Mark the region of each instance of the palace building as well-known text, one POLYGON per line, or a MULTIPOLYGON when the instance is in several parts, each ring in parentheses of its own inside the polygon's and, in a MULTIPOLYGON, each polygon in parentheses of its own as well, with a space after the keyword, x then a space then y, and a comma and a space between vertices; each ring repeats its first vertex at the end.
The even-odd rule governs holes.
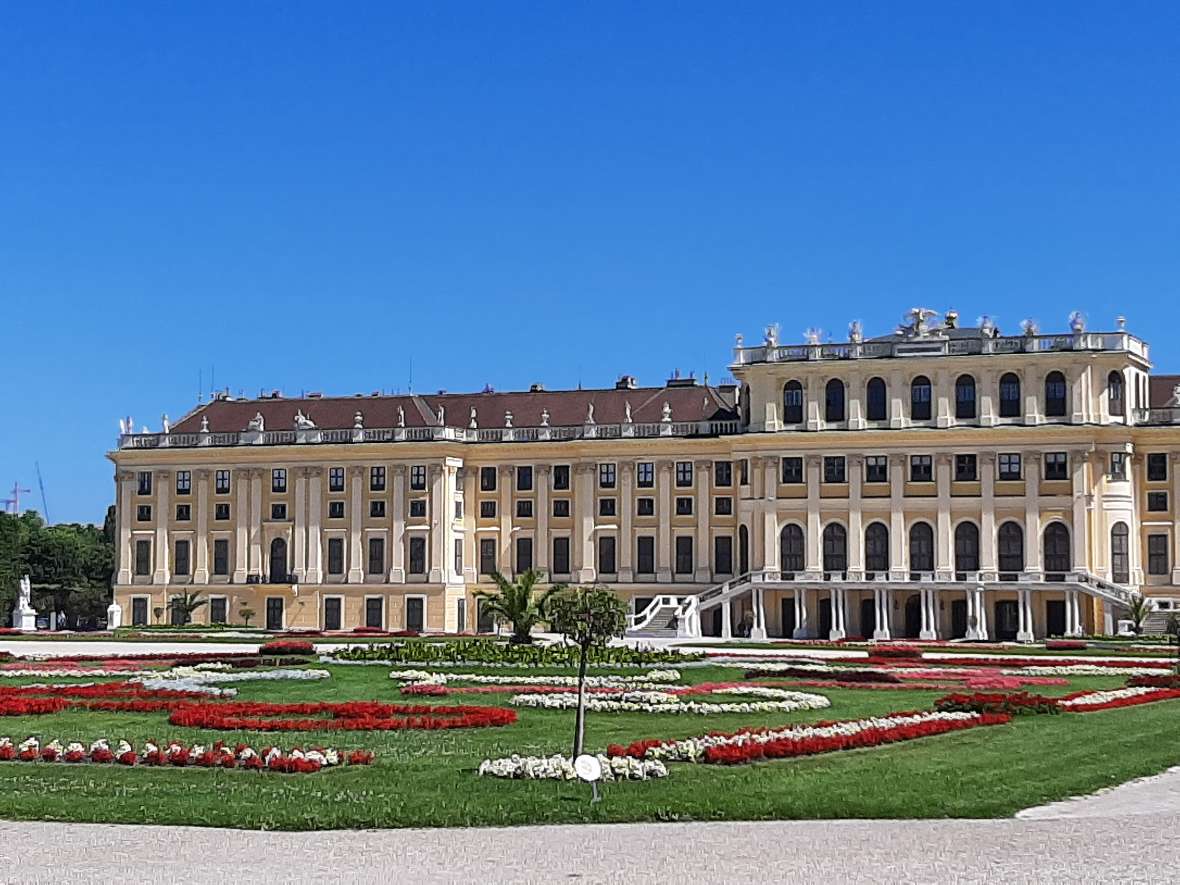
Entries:
POLYGON ((1077 314, 1065 333, 1002 335, 991 321, 963 327, 956 314, 915 309, 893 334, 867 339, 854 322, 846 342, 782 344, 774 327, 753 347, 738 338, 730 367, 735 383, 713 386, 677 376, 654 388, 625 375, 609 389, 423 395, 214 397, 159 433, 134 432, 128 420, 114 452, 119 548, 111 620, 140 625, 167 619, 172 596, 199 591, 211 601, 195 615, 202 622, 243 623, 243 609, 270 629, 489 631, 475 593, 493 587, 488 575, 542 569, 550 582, 604 583, 630 602, 636 633, 702 636, 1012 639, 1113 632, 1133 593, 1155 598, 1158 618, 1180 606, 1180 539, 1174 516, 1180 491, 1180 376, 1152 376, 1147 343, 1124 330, 1090 332, 1077 314))

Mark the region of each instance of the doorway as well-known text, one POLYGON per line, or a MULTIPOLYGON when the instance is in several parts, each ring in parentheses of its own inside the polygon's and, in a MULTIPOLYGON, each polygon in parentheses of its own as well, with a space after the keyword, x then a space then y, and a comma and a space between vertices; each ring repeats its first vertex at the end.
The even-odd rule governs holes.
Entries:
POLYGON ((1014 599, 995 602, 994 609, 995 638, 1001 641, 1014 641, 1017 636, 1019 624, 1019 613, 1018 604, 1014 599))
POLYGON ((341 615, 341 599, 338 597, 329 597, 324 600, 324 629, 328 631, 337 631, 341 629, 342 618, 341 615))
POLYGON ((963 599, 952 600, 951 607, 951 630, 952 638, 966 638, 968 626, 967 607, 967 602, 963 599))
POLYGON ((921 598, 919 594, 912 594, 907 599, 905 605, 905 614, 904 637, 909 638, 916 638, 920 637, 922 616, 921 609, 921 598))
POLYGON ((1046 636, 1064 636, 1066 631, 1066 606, 1064 600, 1048 600, 1046 604, 1046 636))
POLYGON ((781 615, 781 634, 783 638, 792 638, 797 627, 795 601, 792 596, 787 596, 781 599, 780 611, 781 615))
POLYGON ((272 631, 278 631, 283 629, 284 603, 282 597, 267 597, 265 615, 266 629, 272 631))
POLYGON ((424 599, 421 597, 407 597, 406 602, 406 629, 418 633, 424 632, 425 627, 424 618, 424 599))
POLYGON ((873 638, 876 627, 876 601, 873 597, 865 598, 860 601, 860 629, 861 637, 867 640, 873 638))
POLYGON ((269 569, 269 583, 284 583, 288 580, 287 559, 287 545, 284 538, 275 538, 270 544, 269 569))

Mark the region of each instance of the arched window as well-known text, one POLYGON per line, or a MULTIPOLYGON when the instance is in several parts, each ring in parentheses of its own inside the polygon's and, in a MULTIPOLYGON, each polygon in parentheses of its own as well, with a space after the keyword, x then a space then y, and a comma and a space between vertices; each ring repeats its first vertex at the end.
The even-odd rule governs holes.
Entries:
POLYGON ((783 424, 798 424, 804 422, 804 398, 803 387, 799 381, 792 380, 786 383, 783 392, 783 424))
POLYGON ((1055 521, 1047 525, 1043 534, 1043 567, 1047 580, 1063 580, 1071 565, 1070 536, 1068 528, 1061 521, 1055 521))
POLYGON ((793 524, 787 524, 780 532, 780 560, 781 570, 784 575, 793 575, 805 570, 805 549, 804 532, 800 526, 793 524))
POLYGON ((287 579, 287 544, 283 538, 274 538, 270 546, 269 569, 269 579, 271 583, 285 583, 287 579))
POLYGON ((909 534, 909 560, 911 573, 933 573, 935 569, 934 560, 934 531, 928 522, 918 522, 911 526, 909 534))
POLYGON ((955 552, 955 568, 957 573, 963 576, 959 580, 965 580, 965 574, 979 571, 979 529, 973 522, 965 521, 958 524, 955 530, 954 540, 955 552))
POLYGON ((866 419, 872 421, 883 421, 888 419, 888 410, 887 389, 884 380, 879 377, 875 377, 869 380, 866 390, 866 419))
POLYGON ((1111 371, 1108 376, 1107 382, 1108 408, 1109 413, 1112 418, 1125 418, 1126 413, 1125 406, 1125 393, 1123 377, 1118 371, 1111 371))
POLYGON ((955 382, 955 417, 959 420, 973 420, 977 417, 976 390, 975 380, 972 375, 961 375, 955 382))
POLYGON ((889 557, 889 533, 887 528, 883 523, 874 522, 865 529, 865 569, 867 573, 887 572, 890 566, 889 557))
POLYGON ((911 382, 911 420, 918 421, 930 420, 932 412, 931 405, 932 393, 931 384, 927 376, 918 376, 911 382))
POLYGON ((1046 375, 1044 397, 1044 413, 1046 417, 1064 417, 1067 413, 1067 388, 1065 376, 1060 371, 1054 371, 1046 375))
POLYGON ((1023 528, 1016 522, 1006 522, 1000 526, 998 533, 998 565, 1003 580, 1024 571, 1024 549, 1023 528))
POLYGON ((837 379, 832 379, 827 383, 825 391, 825 422, 841 422, 845 420, 845 387, 843 382, 837 379))
POLYGON ((1127 524, 1123 522, 1118 522, 1111 529, 1111 560, 1112 580, 1116 583, 1125 584, 1130 582, 1129 532, 1127 524))
POLYGON ((1013 373, 1005 373, 1001 378, 999 384, 999 409, 1000 417, 1005 418, 1019 417, 1022 413, 1021 392, 1021 385, 1018 376, 1013 373))
POLYGON ((847 571, 847 534, 843 526, 837 523, 832 523, 825 527, 822 538, 823 554, 823 569, 825 573, 843 572, 847 571))

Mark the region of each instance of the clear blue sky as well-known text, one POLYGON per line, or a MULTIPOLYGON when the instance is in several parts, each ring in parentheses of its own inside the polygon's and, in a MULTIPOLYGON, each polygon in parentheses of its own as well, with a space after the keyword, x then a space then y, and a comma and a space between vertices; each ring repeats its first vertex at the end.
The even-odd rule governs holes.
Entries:
POLYGON ((1006 331, 1029 315, 1056 329, 1076 307, 1104 328, 1124 312, 1163 370, 1180 370, 1180 343, 1172 326, 1180 280, 1180 5, 1120 3, 511 3, 5 3, 0 30, 0 298, 5 359, 0 487, 35 486, 34 461, 41 461, 53 520, 100 520, 114 493, 106 452, 125 413, 158 429, 161 411, 177 418, 196 402, 199 369, 233 390, 356 392, 407 387, 411 356, 415 389, 604 385, 625 371, 654 384, 677 368, 722 376, 735 331, 752 338, 776 319, 790 341, 814 325, 841 339, 854 317, 872 334, 890 329, 912 304, 994 315, 1006 331))

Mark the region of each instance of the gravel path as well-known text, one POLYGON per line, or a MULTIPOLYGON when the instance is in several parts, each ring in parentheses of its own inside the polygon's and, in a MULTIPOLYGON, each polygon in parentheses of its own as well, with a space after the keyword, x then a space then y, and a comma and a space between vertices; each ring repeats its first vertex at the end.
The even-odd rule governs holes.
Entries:
POLYGON ((317 833, 271 833, 212 829, 41 823, 0 823, 0 862, 6 882, 240 883, 330 882, 538 882, 710 883, 715 882, 894 882, 921 883, 1028 882, 1173 882, 1174 853, 1169 840, 1180 824, 1180 814, 1165 817, 1097 818, 1044 821, 861 821, 598 825, 501 829, 348 831, 317 833))
POLYGON ((1027 820, 1072 819, 1145 815, 1180 815, 1180 765, 1158 775, 1138 779, 1082 797, 1078 797, 1023 810, 1017 814, 1017 818, 1027 820))

